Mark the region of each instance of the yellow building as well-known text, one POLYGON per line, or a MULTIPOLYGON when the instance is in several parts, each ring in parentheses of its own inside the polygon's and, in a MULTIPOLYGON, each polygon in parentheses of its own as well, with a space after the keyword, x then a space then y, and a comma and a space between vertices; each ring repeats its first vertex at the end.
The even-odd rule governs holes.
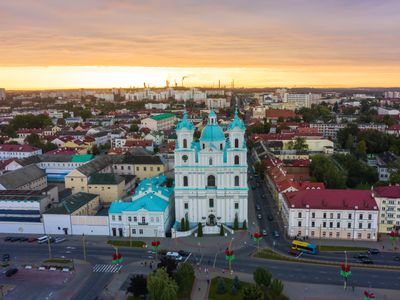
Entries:
POLYGON ((122 177, 112 173, 98 173, 91 176, 88 183, 88 189, 90 193, 100 195, 100 203, 110 203, 117 200, 122 198, 124 194, 125 186, 125 179, 122 177))
POLYGON ((72 216, 87 215, 94 215, 97 213, 98 209, 100 203, 99 196, 94 194, 81 192, 71 195, 66 198, 57 206, 52 208, 45 213, 48 214, 68 214, 72 216))
POLYGON ((400 224, 400 186, 386 186, 378 187, 373 190, 373 195, 378 206, 380 211, 378 232, 386 234, 390 232, 394 229, 400 224))
POLYGON ((164 173, 165 169, 164 165, 160 157, 156 156, 146 155, 125 155, 118 163, 114 163, 113 167, 113 171, 117 174, 122 175, 135 175, 137 179, 142 180, 146 178, 154 177, 164 173))

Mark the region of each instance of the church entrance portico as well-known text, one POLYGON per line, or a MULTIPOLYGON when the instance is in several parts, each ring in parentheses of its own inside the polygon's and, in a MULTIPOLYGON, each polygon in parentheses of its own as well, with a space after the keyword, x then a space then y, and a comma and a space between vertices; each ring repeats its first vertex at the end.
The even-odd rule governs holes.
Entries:
POLYGON ((216 224, 216 219, 215 215, 211 214, 208 217, 207 221, 207 225, 210 226, 215 226, 216 224))

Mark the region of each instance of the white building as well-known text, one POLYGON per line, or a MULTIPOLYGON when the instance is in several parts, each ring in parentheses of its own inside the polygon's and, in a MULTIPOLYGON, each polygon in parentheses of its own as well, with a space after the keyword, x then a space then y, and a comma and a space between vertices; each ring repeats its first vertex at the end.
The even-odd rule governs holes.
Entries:
POLYGON ((174 206, 172 200, 172 196, 173 192, 172 188, 162 186, 166 180, 165 175, 151 178, 144 179, 137 188, 130 202, 113 202, 109 210, 110 235, 114 236, 135 237, 165 237, 165 233, 169 230, 174 220, 174 206))
POLYGON ((296 192, 290 192, 283 194, 282 211, 282 215, 285 225, 288 237, 303 236, 301 237, 319 238, 361 240, 369 240, 376 241, 378 237, 378 225, 379 211, 378 206, 370 191, 366 190, 327 190, 304 190, 296 192))
POLYGON ((164 110, 168 108, 169 106, 169 104, 167 103, 146 103, 145 106, 146 109, 159 109, 164 110))
POLYGON ((141 121, 141 125, 150 129, 153 131, 162 130, 167 130, 173 128, 175 124, 176 119, 176 115, 169 113, 162 113, 164 114, 154 115, 149 117, 142 120, 141 121))
POLYGON ((222 96, 223 97, 216 96, 218 97, 208 97, 207 100, 207 107, 208 109, 225 108, 230 106, 230 101, 227 100, 226 97, 222 96))
POLYGON ((0 101, 2 101, 6 99, 6 90, 4 88, 0 88, 0 101))
POLYGON ((312 98, 312 94, 311 93, 307 94, 296 94, 284 93, 283 99, 283 103, 284 102, 291 104, 297 108, 305 107, 309 108, 310 106, 310 102, 312 98))
POLYGON ((227 130, 228 140, 218 123, 216 113, 212 110, 208 117, 208 123, 203 129, 199 142, 194 142, 193 137, 195 127, 187 118, 186 113, 176 128, 177 138, 175 153, 175 214, 178 221, 185 217, 189 222, 191 228, 200 223, 205 224, 204 233, 215 232, 214 225, 221 224, 233 225, 236 216, 240 224, 248 219, 247 153, 246 144, 244 138, 245 128, 244 123, 238 118, 237 111, 227 130))
POLYGON ((110 102, 114 101, 114 94, 112 93, 98 93, 93 95, 95 96, 95 97, 99 99, 105 100, 106 101, 110 101, 110 102))
POLYGON ((3 144, 1 145, 0 146, 0 159, 2 160, 6 160, 12 158, 17 158, 19 159, 42 154, 42 150, 33 146, 25 145, 3 144))

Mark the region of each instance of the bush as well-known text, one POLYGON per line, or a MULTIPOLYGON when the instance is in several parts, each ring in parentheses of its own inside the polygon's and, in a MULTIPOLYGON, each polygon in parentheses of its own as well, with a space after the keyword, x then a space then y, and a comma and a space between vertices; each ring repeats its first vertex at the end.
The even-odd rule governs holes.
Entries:
POLYGON ((247 230, 247 223, 245 219, 243 222, 242 228, 243 230, 247 230))
POLYGON ((233 280, 233 288, 234 286, 237 290, 240 289, 240 281, 238 277, 239 276, 235 276, 233 280))
POLYGON ((185 219, 183 218, 182 217, 180 227, 180 231, 186 231, 185 219))
POLYGON ((238 216, 236 214, 235 217, 233 227, 234 230, 238 230, 239 228, 238 216))
POLYGON ((233 285, 231 289, 231 294, 233 295, 237 295, 238 291, 238 289, 233 285))
POLYGON ((197 233, 198 237, 202 237, 203 236, 202 225, 199 221, 198 226, 198 228, 197 233))
POLYGON ((223 278, 219 278, 218 281, 216 291, 218 294, 222 294, 226 293, 226 289, 224 280, 223 278))
POLYGON ((219 235, 222 236, 224 236, 224 228, 222 224, 220 226, 220 231, 219 235))

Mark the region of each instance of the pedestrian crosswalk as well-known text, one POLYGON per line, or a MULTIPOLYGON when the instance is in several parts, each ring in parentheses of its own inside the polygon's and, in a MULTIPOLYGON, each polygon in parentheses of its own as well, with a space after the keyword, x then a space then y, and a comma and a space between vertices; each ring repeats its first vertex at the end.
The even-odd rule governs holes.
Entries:
POLYGON ((97 264, 93 266, 93 272, 111 273, 116 273, 120 271, 122 267, 122 265, 101 264, 100 264, 97 264))

